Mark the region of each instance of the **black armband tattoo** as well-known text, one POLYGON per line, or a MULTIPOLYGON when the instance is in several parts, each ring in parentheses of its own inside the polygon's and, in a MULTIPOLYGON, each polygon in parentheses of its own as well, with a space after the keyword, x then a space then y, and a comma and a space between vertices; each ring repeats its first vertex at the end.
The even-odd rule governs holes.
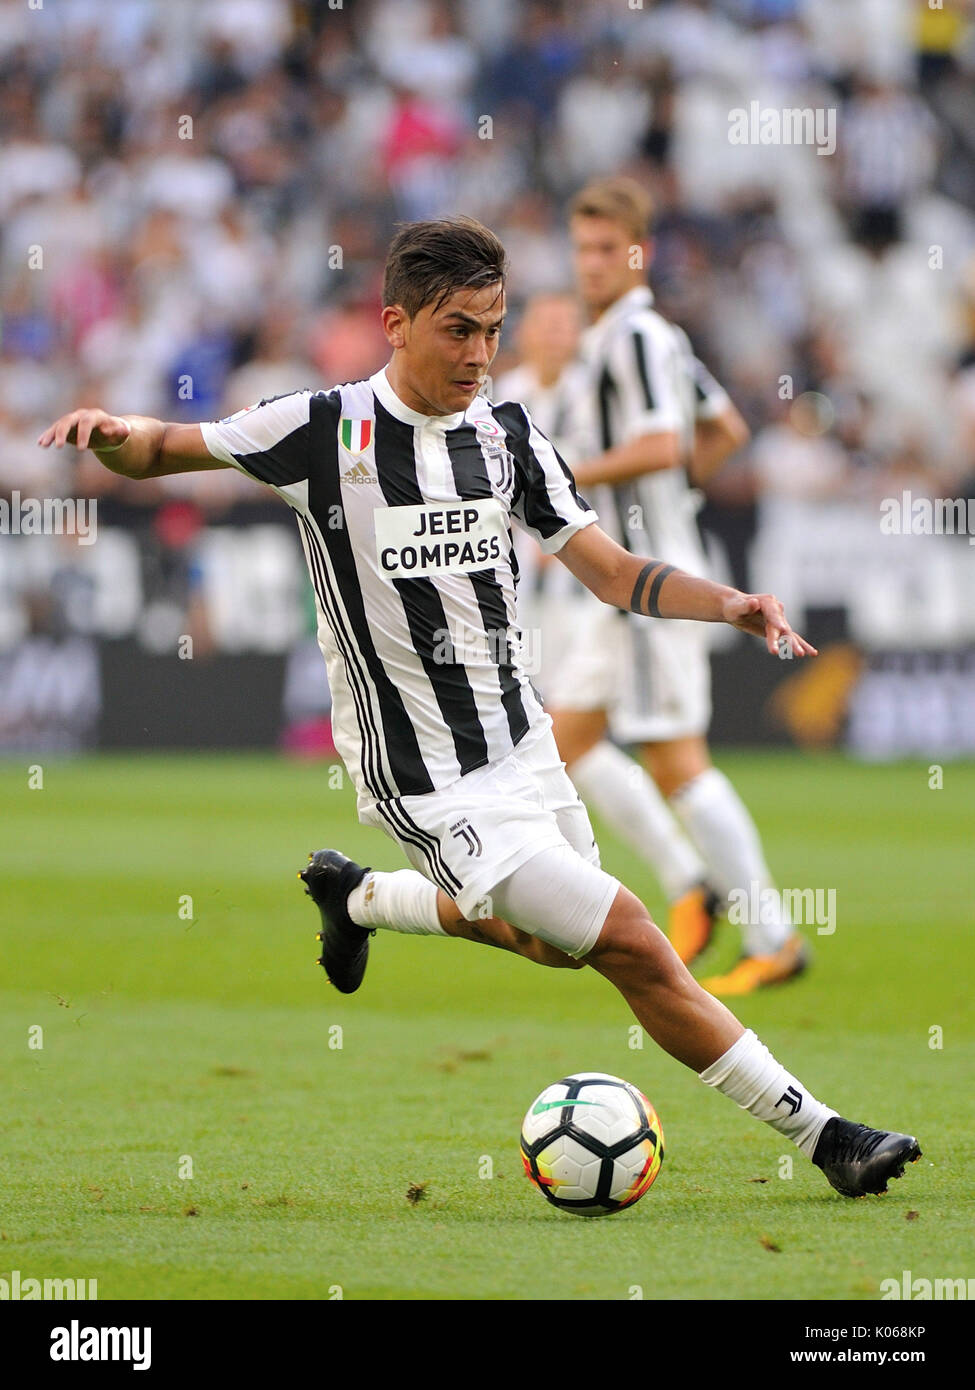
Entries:
POLYGON ((651 560, 642 569, 635 584, 630 605, 632 611, 645 616, 660 618, 658 599, 660 589, 666 577, 675 571, 675 566, 665 564, 658 569, 662 562, 651 560), (651 575, 656 569, 658 571, 649 587, 649 594, 644 605, 646 590, 651 575))
POLYGON ((630 609, 639 614, 643 614, 643 595, 645 587, 650 575, 656 566, 658 562, 651 560, 641 570, 634 587, 630 602, 630 609))
POLYGON ((648 612, 651 617, 661 618, 658 602, 659 591, 664 581, 671 573, 675 572, 676 567, 672 565, 666 565, 656 576, 651 586, 648 601, 648 612))

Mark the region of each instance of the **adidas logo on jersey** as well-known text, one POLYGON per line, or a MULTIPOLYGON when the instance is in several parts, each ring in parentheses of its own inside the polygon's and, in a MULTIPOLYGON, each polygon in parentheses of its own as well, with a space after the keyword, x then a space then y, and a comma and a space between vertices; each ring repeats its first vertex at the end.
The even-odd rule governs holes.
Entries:
POLYGON ((376 481, 370 474, 364 462, 360 461, 341 475, 341 481, 352 484, 371 484, 376 481))

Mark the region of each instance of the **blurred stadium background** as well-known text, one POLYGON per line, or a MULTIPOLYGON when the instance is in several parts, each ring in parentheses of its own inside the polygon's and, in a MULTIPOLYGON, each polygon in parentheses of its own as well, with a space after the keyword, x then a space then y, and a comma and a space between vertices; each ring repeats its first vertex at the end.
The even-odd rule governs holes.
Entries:
POLYGON ((382 260, 396 221, 465 211, 499 233, 512 258, 510 330, 495 375, 517 362, 517 320, 527 296, 570 284, 564 205, 588 177, 626 171, 653 191, 657 245, 649 276, 662 311, 680 323, 747 418, 753 441, 714 479, 702 517, 717 573, 747 588, 774 589, 823 656, 808 668, 766 661, 740 634, 724 633, 715 651, 715 742, 844 747, 861 758, 954 757, 975 752, 975 554, 966 535, 886 535, 881 524, 884 498, 975 498, 975 22, 970 4, 919 0, 670 0, 490 0, 115 0, 0 0, 0 499, 97 498, 97 545, 69 536, 4 535, 0 550, 0 750, 78 750, 97 747, 270 746, 328 752, 327 691, 294 524, 285 506, 229 470, 134 485, 105 471, 92 456, 35 447, 41 428, 79 404, 182 421, 215 419, 266 395, 360 378, 387 360, 378 318, 382 260), (836 153, 803 146, 729 143, 729 112, 752 104, 836 111, 836 153))

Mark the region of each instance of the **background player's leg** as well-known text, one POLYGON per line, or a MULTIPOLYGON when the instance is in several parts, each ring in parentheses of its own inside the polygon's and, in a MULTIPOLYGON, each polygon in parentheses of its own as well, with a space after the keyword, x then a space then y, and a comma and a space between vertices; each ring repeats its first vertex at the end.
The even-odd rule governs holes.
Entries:
POLYGON ((690 962, 705 948, 711 937, 715 919, 715 900, 703 861, 644 768, 606 738, 607 716, 594 711, 556 710, 551 713, 556 744, 574 784, 585 801, 652 868, 670 903, 668 934, 682 960, 690 962))
POLYGON ((553 732, 561 758, 568 768, 592 749, 604 738, 607 728, 607 718, 605 710, 599 709, 586 710, 566 709, 554 709, 549 711, 553 726, 553 732))
POLYGON ((618 836, 626 844, 650 864, 669 901, 674 902, 706 879, 706 867, 656 786, 641 764, 608 740, 604 739, 572 763, 569 774, 584 800, 618 836))
MULTIPOLYGON (((711 764, 706 739, 698 736, 645 744, 643 750, 651 773, 706 861, 708 881, 727 903, 731 892, 746 894, 745 901, 762 901, 761 919, 743 923, 743 948, 746 956, 770 961, 781 953, 783 974, 770 965, 767 982, 795 973, 802 939, 795 932, 768 869, 755 823, 729 779, 711 764), (757 884, 757 898, 751 890, 757 884)), ((730 984, 729 992, 736 992, 729 976, 707 982, 709 987, 730 984)))

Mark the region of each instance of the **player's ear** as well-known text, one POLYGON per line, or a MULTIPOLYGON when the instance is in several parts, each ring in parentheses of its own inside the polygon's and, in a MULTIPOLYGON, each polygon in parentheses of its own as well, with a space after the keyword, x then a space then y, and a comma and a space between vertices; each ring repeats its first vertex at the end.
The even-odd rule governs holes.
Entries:
POLYGON ((390 305, 383 308, 381 318, 382 325, 387 339, 394 350, 403 348, 406 343, 410 319, 401 305, 390 305))

